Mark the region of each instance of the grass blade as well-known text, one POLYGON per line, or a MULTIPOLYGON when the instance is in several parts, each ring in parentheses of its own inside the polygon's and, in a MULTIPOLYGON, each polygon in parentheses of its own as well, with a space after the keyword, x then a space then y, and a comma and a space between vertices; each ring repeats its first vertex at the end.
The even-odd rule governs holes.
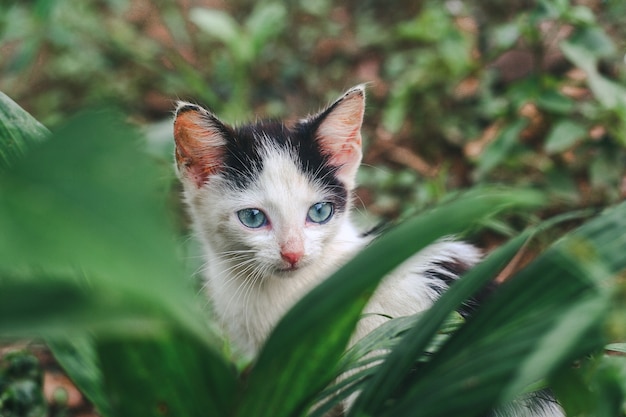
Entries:
POLYGON ((626 267, 626 260, 623 256, 626 228, 626 202, 590 222, 554 246, 503 286, 494 297, 489 300, 419 373, 404 381, 409 386, 395 405, 379 413, 368 411, 374 415, 409 416, 479 415, 497 403, 509 401, 538 379, 546 376, 569 361, 602 346, 605 342, 599 333, 611 299, 612 278, 626 267), (434 393, 432 386, 439 387, 434 393))
POLYGON ((32 146, 43 141, 49 135, 49 131, 40 123, 2 92, 0 92, 0 172, 6 169, 18 160, 22 158, 32 146))

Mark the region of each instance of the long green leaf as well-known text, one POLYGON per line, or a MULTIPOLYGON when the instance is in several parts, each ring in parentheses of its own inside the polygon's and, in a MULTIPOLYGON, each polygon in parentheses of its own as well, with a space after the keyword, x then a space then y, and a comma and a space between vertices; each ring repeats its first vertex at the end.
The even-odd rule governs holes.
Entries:
POLYGON ((373 379, 363 391, 353 408, 351 415, 367 414, 374 415, 387 400, 398 388, 409 370, 413 368, 413 364, 426 350, 428 345, 435 336, 446 318, 467 299, 483 286, 494 278, 527 240, 530 236, 530 232, 519 236, 498 249, 483 262, 469 272, 438 300, 434 307, 424 313, 412 330, 408 332, 400 346, 392 352, 373 379))
POLYGON ((362 309, 381 278, 408 257, 443 236, 459 233, 479 220, 508 206, 537 205, 541 200, 536 193, 509 193, 499 190, 473 194, 443 206, 412 220, 389 232, 359 254, 330 278, 312 291, 291 309, 279 323, 264 346, 251 373, 247 395, 240 411, 239 416, 270 416, 275 417, 299 415, 305 411, 317 392, 330 382, 336 364, 343 352, 362 309))
POLYGON ((0 173, 25 155, 29 148, 45 139, 49 135, 49 131, 40 123, 18 105, 5 94, 0 91, 0 173))
POLYGON ((232 414, 235 407, 237 388, 234 368, 226 364, 198 340, 195 336, 188 333, 170 329, 157 337, 145 338, 124 337, 119 339, 109 338, 98 341, 97 348, 104 377, 104 385, 113 411, 112 416, 131 416, 154 417, 171 416, 202 417, 213 416, 226 417, 232 414))
POLYGON ((165 185, 157 180, 163 177, 159 168, 141 151, 138 135, 114 115, 108 112, 85 114, 73 120, 16 162, 0 177, 0 269, 24 275, 67 277, 82 284, 88 290, 88 281, 147 300, 185 326, 194 327, 200 335, 207 330, 198 319, 197 303, 190 302, 195 296, 181 280, 185 272, 178 258, 174 233, 163 199, 165 185))
POLYGON ((112 411, 103 387, 103 378, 94 342, 92 337, 86 335, 82 336, 75 335, 70 339, 59 338, 57 339, 47 339, 46 342, 48 346, 52 351, 57 361, 71 378, 84 396, 95 406, 101 416, 113 416, 112 411))
POLYGON ((626 268, 623 250, 626 245, 626 202, 606 214, 590 222, 552 248, 508 282, 468 322, 419 373, 405 381, 408 388, 393 407, 380 410, 380 403, 376 404, 378 412, 370 408, 367 415, 412 416, 480 415, 496 403, 509 401, 537 379, 544 377, 574 358, 602 346, 604 341, 599 335, 611 295, 611 278, 626 268))

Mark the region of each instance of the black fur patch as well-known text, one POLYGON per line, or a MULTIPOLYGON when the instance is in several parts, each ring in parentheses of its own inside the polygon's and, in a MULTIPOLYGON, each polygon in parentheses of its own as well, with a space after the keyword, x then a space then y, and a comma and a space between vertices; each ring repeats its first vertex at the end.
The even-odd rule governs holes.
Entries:
MULTIPOLYGON (((328 156, 323 153, 315 136, 317 124, 308 122, 302 122, 291 128, 280 122, 270 121, 261 121, 256 123, 244 125, 226 132, 227 140, 223 174, 226 179, 238 188, 244 189, 259 175, 263 168, 266 149, 283 149, 289 151, 295 157, 294 161, 302 172, 312 180, 322 185, 328 191, 329 199, 338 211, 344 211, 348 200, 348 191, 343 183, 338 180, 335 174, 337 167, 330 166, 328 156)), ((289 182, 289 177, 284 179, 289 182)))
MULTIPOLYGON (((426 271, 426 275, 430 277, 441 281, 446 284, 446 287, 450 287, 461 276, 470 269, 470 266, 458 260, 447 262, 443 262, 435 264, 433 269, 426 271)), ((459 307, 458 311, 462 316, 466 318, 472 314, 476 309, 496 288, 496 283, 489 283, 476 294, 467 300, 459 307)), ((440 295, 444 292, 446 288, 442 288, 434 285, 430 287, 440 295)))

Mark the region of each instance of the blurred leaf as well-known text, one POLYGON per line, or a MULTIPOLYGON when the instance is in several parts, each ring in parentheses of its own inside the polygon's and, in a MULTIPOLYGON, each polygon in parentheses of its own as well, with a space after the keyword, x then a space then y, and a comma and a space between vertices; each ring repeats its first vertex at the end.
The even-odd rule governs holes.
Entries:
POLYGON ((626 353, 626 343, 613 343, 606 346, 606 350, 609 351, 615 352, 626 353))
POLYGON ((0 173, 16 162, 20 158, 22 158, 30 148, 39 143, 49 136, 49 131, 41 124, 6 95, 0 92, 0 173))
POLYGON ((567 119, 558 122, 551 130, 546 139, 544 146, 545 151, 550 154, 554 154, 563 152, 569 149, 582 139, 586 137, 588 131, 581 124, 567 119))
POLYGON ((172 318, 202 334, 207 330, 198 319, 197 305, 189 302, 194 296, 189 287, 179 284, 184 271, 177 257, 177 247, 163 198, 163 186, 154 179, 162 177, 159 169, 140 149, 136 133, 110 112, 84 114, 57 131, 52 137, 31 151, 0 178, 0 263, 3 269, 26 271, 38 268, 44 270, 38 276, 85 277, 114 290, 132 294, 163 311, 168 311, 172 318), (82 269, 87 274, 77 274, 82 269))
POLYGON ((362 309, 381 278, 409 256, 441 237, 459 233, 482 218, 496 213, 508 207, 533 206, 542 203, 542 195, 533 192, 509 193, 499 189, 472 193, 420 216, 387 233, 362 251, 351 261, 298 302, 280 321, 263 347, 251 373, 245 401, 239 411, 241 416, 258 415, 260 409, 264 415, 275 417, 297 415, 304 412, 318 391, 332 381, 333 371, 343 352, 362 309))
POLYGON ((61 278, 32 272, 30 277, 17 279, 0 270, 0 318, 0 331, 5 337, 20 338, 39 336, 63 337, 69 334, 81 334, 86 330, 105 334, 118 333, 137 333, 137 327, 141 327, 142 333, 149 334, 160 330, 169 318, 164 312, 154 305, 154 300, 146 300, 150 295, 142 297, 135 294, 128 294, 100 285, 90 285, 85 282, 81 283, 80 275, 69 273, 61 278))
POLYGON ((391 133, 397 133, 401 128, 404 123, 407 113, 407 108, 409 100, 408 89, 404 88, 394 90, 382 116, 384 128, 391 133))
POLYGON ((475 174, 479 178, 483 177, 504 161, 509 155, 518 143, 519 136, 528 123, 526 119, 521 118, 516 120, 501 130, 494 141, 483 151, 479 158, 475 174))
POLYGON ((285 26, 285 20, 287 17, 286 7, 281 3, 276 2, 268 3, 264 3, 258 2, 252 13, 248 18, 245 25, 251 37, 254 48, 255 54, 258 54, 266 45, 269 40, 282 32, 285 26))
POLYGON ((581 5, 577 5, 573 6, 570 6, 567 11, 567 18, 573 20, 576 24, 591 25, 596 22, 596 17, 593 11, 589 7, 581 5))
POLYGON ((56 360, 80 390, 95 407, 102 416, 113 416, 110 405, 103 389, 102 373, 92 337, 75 335, 70 339, 48 339, 46 343, 53 353, 56 360))
POLYGON ((125 337, 120 339, 110 338, 98 340, 97 349, 104 377, 104 386, 112 411, 111 416, 133 416, 160 417, 166 415, 192 417, 217 416, 231 416, 235 405, 237 386, 234 368, 227 364, 205 346, 199 343, 198 339, 183 331, 171 329, 156 337, 146 338, 125 337))
POLYGON ((0 417, 43 417, 48 415, 47 406, 43 392, 43 371, 37 358, 29 352, 23 351, 11 351, 0 356, 0 417))
POLYGON ((519 24, 516 22, 510 22, 498 26, 493 29, 493 34, 490 40, 494 45, 496 48, 504 50, 513 47, 518 40, 520 36, 519 24))
POLYGON ((618 356, 610 356, 597 353, 579 361, 575 366, 567 366, 562 369, 552 378, 554 389, 559 399, 568 415, 579 416, 610 417, 623 416, 626 411, 626 358, 618 356))
POLYGON ((587 72, 596 72, 595 66, 597 62, 596 56, 593 52, 582 46, 568 41, 564 41, 559 45, 564 54, 569 60, 582 69, 587 72))
POLYGON ((597 65, 597 56, 595 51, 586 46, 575 43, 571 41, 563 41, 560 45, 565 56, 576 65, 583 69, 588 74, 588 83, 596 98, 604 107, 609 109, 626 108, 626 88, 623 86, 605 77, 598 72, 597 65))
POLYGON ((200 29, 206 33, 220 40, 226 44, 231 46, 240 39, 240 35, 241 29, 238 23, 226 12, 221 10, 204 8, 193 8, 190 12, 190 20, 200 29))
POLYGON ((445 39, 447 33, 451 28, 450 19, 444 8, 438 7, 434 3, 428 2, 415 19, 401 23, 397 26, 396 30, 400 38, 422 41, 433 42, 441 39, 445 39))
POLYGON ((589 26, 578 29, 567 41, 568 43, 584 49, 593 55, 596 59, 611 56, 616 53, 616 48, 613 42, 603 29, 597 26, 589 26))
POLYGON ((567 97, 554 89, 548 89, 540 94, 540 95, 537 99, 537 105, 541 108, 557 114, 569 115, 574 108, 574 104, 573 100, 567 97))

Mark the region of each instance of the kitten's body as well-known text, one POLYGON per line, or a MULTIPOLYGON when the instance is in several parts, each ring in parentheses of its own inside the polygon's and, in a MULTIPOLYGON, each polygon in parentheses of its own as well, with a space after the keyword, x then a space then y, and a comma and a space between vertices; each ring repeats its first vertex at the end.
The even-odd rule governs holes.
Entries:
MULTIPOLYGON (((202 108, 186 103, 179 104, 175 124, 176 156, 178 171, 196 232, 202 241, 206 258, 206 287, 216 313, 236 346, 251 356, 257 352, 277 322, 293 304, 368 244, 371 238, 362 236, 350 220, 351 196, 354 189, 356 172, 361 160, 361 140, 360 131, 364 110, 364 89, 356 86, 325 110, 292 126, 271 122, 262 122, 233 129, 202 108)), ((479 251, 470 245, 449 240, 437 242, 410 258, 384 279, 366 307, 364 313, 377 313, 361 320, 351 340, 356 341, 386 320, 383 316, 394 317, 410 315, 428 308, 458 275, 479 261, 479 251)))

